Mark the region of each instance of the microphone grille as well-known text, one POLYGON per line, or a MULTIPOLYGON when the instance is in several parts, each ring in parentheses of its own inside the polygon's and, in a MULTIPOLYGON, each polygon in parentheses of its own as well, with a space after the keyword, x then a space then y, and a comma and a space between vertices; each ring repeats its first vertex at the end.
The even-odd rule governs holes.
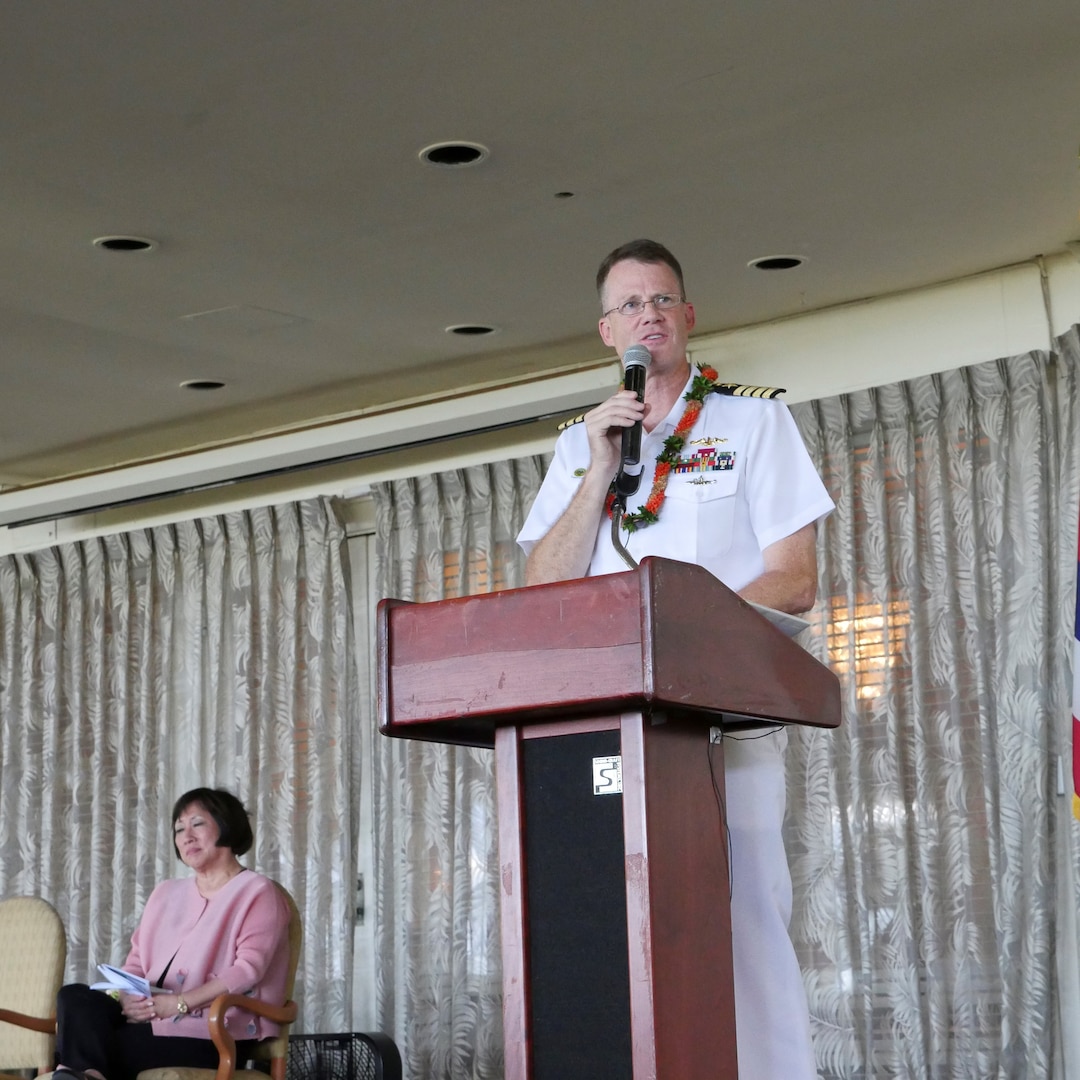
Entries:
POLYGON ((632 366, 648 367, 652 359, 651 355, 646 347, 640 344, 636 344, 629 347, 623 355, 623 362, 624 370, 632 366))

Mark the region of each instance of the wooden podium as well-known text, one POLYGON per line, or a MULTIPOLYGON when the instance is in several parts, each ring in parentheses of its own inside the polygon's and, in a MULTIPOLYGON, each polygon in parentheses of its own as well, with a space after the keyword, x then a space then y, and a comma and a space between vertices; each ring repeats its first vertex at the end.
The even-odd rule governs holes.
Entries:
POLYGON ((730 952, 729 877, 724 836, 724 775, 720 730, 772 723, 835 727, 841 716, 837 677, 701 567, 649 557, 635 571, 421 605, 384 599, 378 609, 379 724, 385 735, 496 748, 506 1080, 711 1080, 737 1076, 730 952))

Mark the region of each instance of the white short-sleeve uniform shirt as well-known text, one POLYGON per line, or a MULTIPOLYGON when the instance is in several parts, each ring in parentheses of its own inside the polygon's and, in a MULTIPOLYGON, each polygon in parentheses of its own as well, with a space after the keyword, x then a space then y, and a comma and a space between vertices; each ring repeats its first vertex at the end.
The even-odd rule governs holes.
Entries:
MULTIPOLYGON (((768 546, 830 513, 834 506, 811 461, 786 405, 774 400, 732 397, 710 394, 668 480, 665 502, 656 523, 622 537, 635 560, 654 555, 702 565, 736 592, 764 572, 763 552, 768 546)), ((569 505, 590 458, 586 433, 583 423, 565 430, 557 441, 554 459, 518 539, 527 553, 547 532, 569 505)), ((646 501, 652 485, 656 457, 682 417, 686 402, 680 399, 665 419, 642 439, 642 458, 645 463, 638 492, 627 500, 631 512, 646 501)), ((618 572, 628 569, 611 542, 609 522, 599 522, 589 575, 618 572)))

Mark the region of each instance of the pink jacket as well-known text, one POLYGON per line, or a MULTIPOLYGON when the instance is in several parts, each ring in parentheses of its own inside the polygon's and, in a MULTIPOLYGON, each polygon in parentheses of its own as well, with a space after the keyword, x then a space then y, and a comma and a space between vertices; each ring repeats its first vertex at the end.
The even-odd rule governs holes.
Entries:
MULTIPOLYGON (((272 881, 247 869, 236 876, 208 901, 200 895, 194 879, 177 879, 164 882, 154 889, 132 938, 132 948, 122 968, 146 976, 154 986, 168 965, 163 987, 174 993, 182 993, 185 986, 195 989, 215 977, 223 979, 230 992, 247 994, 274 1005, 284 1004, 289 956, 288 933, 289 908, 272 881)), ((152 1023, 155 1035, 209 1038, 206 1007, 152 1023)), ((226 1025, 235 1039, 259 1039, 277 1034, 280 1026, 235 1007, 227 1012, 226 1025)))

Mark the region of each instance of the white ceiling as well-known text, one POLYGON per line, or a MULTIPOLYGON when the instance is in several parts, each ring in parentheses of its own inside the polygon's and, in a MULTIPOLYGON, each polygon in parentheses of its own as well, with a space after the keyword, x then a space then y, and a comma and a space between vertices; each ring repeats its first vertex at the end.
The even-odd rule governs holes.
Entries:
POLYGON ((598 358, 594 266, 611 247, 640 235, 666 242, 681 258, 703 332, 949 279, 1058 251, 1080 236, 1080 5, 1074 0, 943 4, 938 0, 830 0, 717 4, 714 0, 501 3, 461 0, 416 5, 334 0, 25 0, 4 5, 0 55, 0 484, 24 484, 412 397, 598 358), (421 164, 419 149, 442 140, 471 140, 491 148, 486 162, 458 171, 421 164), (94 238, 120 234, 154 239, 151 253, 119 254, 93 247, 94 238), (747 268, 748 259, 791 252, 809 259, 799 270, 769 274, 747 268), (499 332, 485 339, 452 337, 446 326, 493 323, 499 332), (178 384, 196 378, 224 380, 225 390, 193 393, 178 384))

